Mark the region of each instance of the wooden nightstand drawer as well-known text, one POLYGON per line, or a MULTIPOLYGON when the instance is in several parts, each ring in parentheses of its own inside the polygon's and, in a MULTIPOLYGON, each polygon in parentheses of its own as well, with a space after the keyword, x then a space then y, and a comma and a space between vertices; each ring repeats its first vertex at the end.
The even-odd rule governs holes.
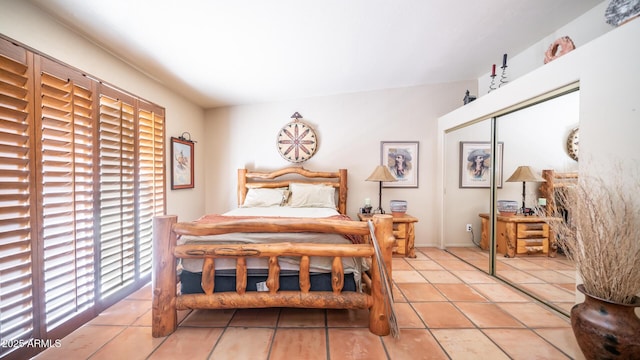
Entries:
MULTIPOLYGON (((393 216, 393 229, 392 229, 395 240, 393 247, 393 253, 400 254, 412 258, 416 257, 414 248, 415 244, 415 228, 414 224, 419 221, 418 219, 407 214, 399 216, 393 216)), ((359 219, 362 221, 366 221, 372 217, 362 214, 358 214, 359 219)))
POLYGON ((402 223, 394 223, 393 226, 393 234, 396 239, 402 239, 406 238, 406 224, 402 223))
POLYGON ((516 254, 526 254, 530 255, 537 254, 547 254, 549 246, 548 245, 548 238, 528 238, 524 239, 518 239, 517 241, 516 254))
POLYGON ((548 224, 544 223, 517 223, 517 238, 533 238, 542 237, 549 238, 549 228, 548 224))

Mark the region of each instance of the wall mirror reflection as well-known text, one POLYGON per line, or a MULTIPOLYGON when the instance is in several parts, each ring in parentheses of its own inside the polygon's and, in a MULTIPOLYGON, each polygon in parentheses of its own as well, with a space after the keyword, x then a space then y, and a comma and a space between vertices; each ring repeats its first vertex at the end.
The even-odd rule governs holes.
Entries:
MULTIPOLYGON (((494 221, 490 211, 492 198, 489 189, 475 188, 446 189, 445 200, 444 228, 454 236, 445 236, 445 246, 449 252, 471 264, 510 283, 567 315, 575 302, 575 267, 556 246, 556 239, 546 223, 548 207, 553 204, 553 187, 569 184, 577 178, 578 164, 570 155, 567 142, 572 130, 578 127, 579 117, 579 91, 575 87, 560 95, 500 115, 495 118, 495 129, 496 143, 502 145, 501 162, 493 161, 488 164, 502 167, 495 170, 496 174, 502 173, 501 186, 495 189, 495 200, 502 211, 495 210, 495 232, 490 231, 494 221), (491 261, 490 244, 494 244, 495 262, 491 261), (466 231, 467 224, 471 224, 471 234, 466 231), (453 204, 466 204, 463 209, 453 204), (492 243, 490 236, 493 232, 494 238, 492 243)), ((476 124, 458 129, 447 134, 445 144, 445 164, 455 163, 455 142, 477 139, 491 141, 491 118, 476 124)), ((458 171, 453 165, 445 165, 446 183, 450 184, 458 171)))

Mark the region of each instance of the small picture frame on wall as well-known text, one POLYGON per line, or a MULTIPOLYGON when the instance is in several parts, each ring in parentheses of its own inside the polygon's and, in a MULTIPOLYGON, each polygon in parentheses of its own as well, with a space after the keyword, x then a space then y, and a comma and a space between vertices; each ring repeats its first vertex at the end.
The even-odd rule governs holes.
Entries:
POLYGON ((415 141, 391 142, 382 141, 381 144, 381 164, 387 167, 396 180, 392 182, 383 182, 383 187, 395 187, 418 188, 418 155, 419 142, 415 141))
POLYGON ((171 137, 171 186, 172 190, 194 188, 194 142, 188 140, 184 140, 179 138, 171 137))
POLYGON ((497 143, 497 154, 492 154, 490 142, 460 142, 460 177, 459 188, 489 188, 491 185, 492 168, 495 164, 497 171, 497 175, 496 184, 498 188, 502 188, 502 172, 503 142, 497 143))

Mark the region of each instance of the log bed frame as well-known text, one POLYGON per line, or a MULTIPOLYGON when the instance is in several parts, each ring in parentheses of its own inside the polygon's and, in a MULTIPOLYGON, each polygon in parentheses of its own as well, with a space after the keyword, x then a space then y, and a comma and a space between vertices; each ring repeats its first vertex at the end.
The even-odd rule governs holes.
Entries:
MULTIPOLYGON (((202 309, 267 308, 272 307, 351 309, 369 309, 369 328, 372 333, 383 336, 390 333, 389 316, 387 307, 392 305, 382 286, 382 275, 378 267, 379 262, 372 244, 348 244, 284 243, 220 245, 200 244, 176 245, 180 235, 213 235, 237 232, 266 232, 270 233, 287 232, 312 232, 351 235, 369 235, 369 230, 367 222, 343 220, 317 219, 267 218, 236 219, 214 224, 200 224, 193 222, 177 222, 177 215, 155 217, 153 230, 152 327, 152 337, 166 337, 177 329, 177 310, 202 309), (204 258, 202 281, 203 294, 189 294, 177 295, 176 262, 178 258, 204 258), (344 277, 341 257, 365 257, 370 264, 370 271, 362 277, 367 292, 342 292, 344 277), (310 291, 309 256, 332 257, 332 291, 310 291), (267 283, 269 292, 246 292, 247 272, 246 261, 247 257, 267 257, 269 265, 267 283), (236 258, 236 291, 214 293, 215 258, 236 258), (300 291, 279 291, 279 256, 300 257, 300 291)), ((347 170, 341 169, 337 172, 316 172, 297 167, 292 167, 272 172, 249 172, 245 169, 238 169, 238 204, 243 204, 248 188, 268 187, 272 188, 288 186, 290 182, 320 183, 335 186, 338 199, 338 212, 346 214, 347 180, 347 170)), ((385 268, 390 277, 393 240, 392 217, 388 215, 374 215, 373 223, 385 268)))

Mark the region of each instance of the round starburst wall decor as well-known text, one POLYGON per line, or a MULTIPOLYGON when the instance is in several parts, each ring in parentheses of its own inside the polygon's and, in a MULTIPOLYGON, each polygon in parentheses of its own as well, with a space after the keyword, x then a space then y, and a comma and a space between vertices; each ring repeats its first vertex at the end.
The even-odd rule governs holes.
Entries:
POLYGON ((317 147, 317 137, 313 128, 299 120, 302 116, 296 111, 291 117, 296 120, 288 123, 279 130, 277 138, 277 147, 280 154, 283 158, 290 162, 296 163, 300 163, 309 159, 315 154, 317 147))

